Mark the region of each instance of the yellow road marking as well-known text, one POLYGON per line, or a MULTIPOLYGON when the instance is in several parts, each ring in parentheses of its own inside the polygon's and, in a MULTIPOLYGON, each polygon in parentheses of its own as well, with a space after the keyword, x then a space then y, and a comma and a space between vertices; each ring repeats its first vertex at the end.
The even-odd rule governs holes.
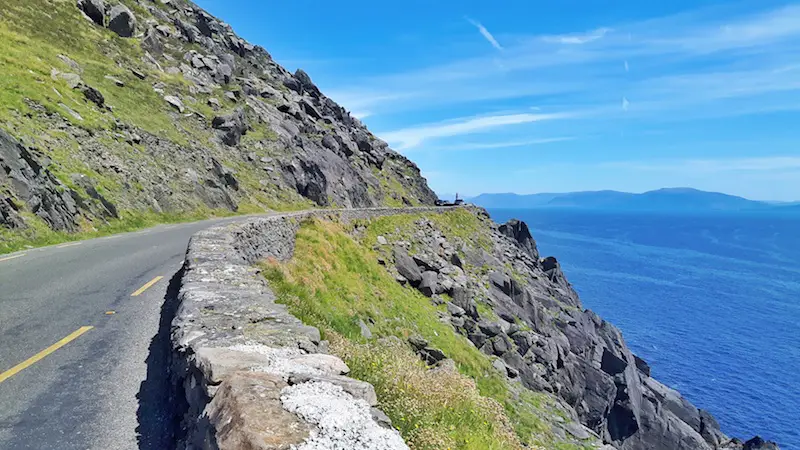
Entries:
POLYGON ((139 289, 132 294, 130 295, 133 297, 141 295, 142 293, 151 287, 163 278, 163 276, 157 276, 152 280, 147 283, 139 289))
POLYGON ((84 326, 42 351, 23 362, 15 366, 7 371, 0 374, 0 383, 13 376, 54 352, 93 328, 92 326, 84 326))
POLYGON ((83 244, 80 242, 76 242, 74 243, 64 244, 56 247, 60 249, 63 248, 64 248, 76 246, 83 244))
POLYGON ((23 254, 2 258, 0 258, 0 262, 2 262, 18 258, 25 256, 26 254, 23 253, 23 254))

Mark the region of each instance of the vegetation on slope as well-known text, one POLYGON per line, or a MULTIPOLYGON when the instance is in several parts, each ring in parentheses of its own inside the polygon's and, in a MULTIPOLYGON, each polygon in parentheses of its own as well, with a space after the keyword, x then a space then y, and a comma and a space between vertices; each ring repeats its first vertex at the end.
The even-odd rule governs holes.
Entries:
MULTIPOLYGON (((345 360, 352 370, 352 375, 375 385, 382 408, 414 449, 514 449, 523 447, 569 449, 577 446, 559 442, 551 433, 550 420, 565 420, 548 395, 529 392, 517 384, 510 383, 493 368, 489 359, 449 325, 438 320, 438 307, 416 290, 401 286, 378 262, 379 254, 364 242, 375 242, 371 237, 408 227, 418 215, 404 215, 376 219, 368 222, 364 240, 353 239, 343 225, 329 222, 311 221, 304 224, 298 233, 294 258, 289 263, 263 262, 261 268, 281 302, 288 305, 291 312, 306 323, 317 326, 332 343, 332 351, 345 360), (420 335, 455 362, 456 370, 444 368, 428 369, 404 342, 411 335, 420 335), (361 332, 361 322, 369 326, 374 339, 365 339, 361 332)), ((450 232, 467 237, 480 237, 480 225, 474 215, 463 210, 428 217, 450 232)))
POLYGON ((231 52, 219 32, 206 40, 185 37, 177 23, 194 28, 200 10, 188 1, 154 2, 139 0, 114 0, 106 5, 124 4, 136 15, 136 35, 126 39, 84 17, 74 0, 0 0, 0 40, 4 46, 0 58, 0 127, 30 150, 36 161, 59 181, 59 188, 85 200, 72 228, 52 230, 54 224, 15 194, 14 184, 0 181, 0 201, 13 205, 25 226, 10 226, 0 220, 0 253, 36 246, 134 229, 152 224, 228 214, 342 205, 342 197, 368 195, 372 203, 392 205, 419 204, 427 189, 414 164, 391 152, 381 153, 386 162, 377 165, 375 138, 356 121, 302 114, 302 104, 336 105, 325 98, 313 99, 288 89, 282 81, 287 77, 296 82, 292 75, 273 63, 265 51, 231 52), (228 81, 208 80, 209 74, 187 67, 187 54, 234 59, 233 75, 228 81), (244 110, 247 130, 237 145, 222 144, 211 119, 244 110), (158 25, 162 31, 155 36, 162 48, 151 52, 141 34, 158 25), (90 86, 105 97, 102 105, 87 100, 82 87, 75 88, 76 77, 81 86, 90 86), (363 186, 344 185, 331 167, 338 164, 363 186), (90 190, 115 206, 115 214, 105 214, 90 190), (168 95, 181 99, 186 109, 180 112, 164 98, 168 95), (353 153, 345 156, 344 149, 330 149, 333 136, 353 153), (291 139, 279 134, 283 126, 301 131, 291 139), (356 146, 351 139, 360 132, 370 137, 356 146), (252 90, 263 85, 274 97, 252 90), (224 177, 235 177, 235 185, 228 185, 224 177), (295 173, 287 175, 287 166, 295 166, 295 173), (328 137, 328 149, 321 144, 328 137))

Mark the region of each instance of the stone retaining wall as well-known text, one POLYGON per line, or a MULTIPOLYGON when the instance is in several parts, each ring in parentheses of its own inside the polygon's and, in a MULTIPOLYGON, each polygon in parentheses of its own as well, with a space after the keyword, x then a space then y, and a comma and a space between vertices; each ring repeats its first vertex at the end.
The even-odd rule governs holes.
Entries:
POLYGON ((199 232, 190 239, 177 301, 179 306, 172 324, 172 358, 170 369, 184 433, 176 447, 182 449, 242 449, 339 448, 404 449, 405 445, 384 414, 375 408, 377 401, 372 385, 345 377, 349 370, 340 359, 327 354, 327 343, 321 340, 319 330, 303 324, 282 305, 276 304, 274 295, 253 264, 267 257, 283 261, 292 258, 296 233, 305 218, 330 217, 345 221, 397 214, 446 211, 448 208, 420 207, 416 208, 380 208, 341 210, 316 210, 256 217, 199 232), (343 422, 336 417, 350 418, 343 422))

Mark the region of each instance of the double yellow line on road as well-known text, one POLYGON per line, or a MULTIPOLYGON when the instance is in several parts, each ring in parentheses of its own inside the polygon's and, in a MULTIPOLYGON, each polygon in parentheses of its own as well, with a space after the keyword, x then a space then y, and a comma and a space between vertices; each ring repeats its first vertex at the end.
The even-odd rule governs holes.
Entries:
POLYGON ((1 383, 49 355, 77 338, 92 329, 92 326, 84 326, 45 349, 28 359, 6 371, 0 374, 0 383, 1 383))

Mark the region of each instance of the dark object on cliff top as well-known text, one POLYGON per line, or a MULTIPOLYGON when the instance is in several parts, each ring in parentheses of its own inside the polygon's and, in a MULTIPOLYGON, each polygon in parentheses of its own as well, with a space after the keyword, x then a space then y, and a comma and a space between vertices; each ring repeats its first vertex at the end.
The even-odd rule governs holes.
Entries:
POLYGON ((132 37, 136 29, 136 19, 132 12, 125 5, 115 5, 109 13, 110 17, 108 28, 113 31, 118 35, 122 37, 132 37))
POLYGON ((446 200, 440 199, 436 200, 435 203, 436 206, 459 206, 464 204, 464 200, 460 199, 458 194, 456 194, 455 200, 454 202, 450 202, 446 200))
POLYGON ((104 25, 105 11, 105 3, 101 0, 78 0, 77 5, 92 21, 98 25, 102 26, 104 25))

